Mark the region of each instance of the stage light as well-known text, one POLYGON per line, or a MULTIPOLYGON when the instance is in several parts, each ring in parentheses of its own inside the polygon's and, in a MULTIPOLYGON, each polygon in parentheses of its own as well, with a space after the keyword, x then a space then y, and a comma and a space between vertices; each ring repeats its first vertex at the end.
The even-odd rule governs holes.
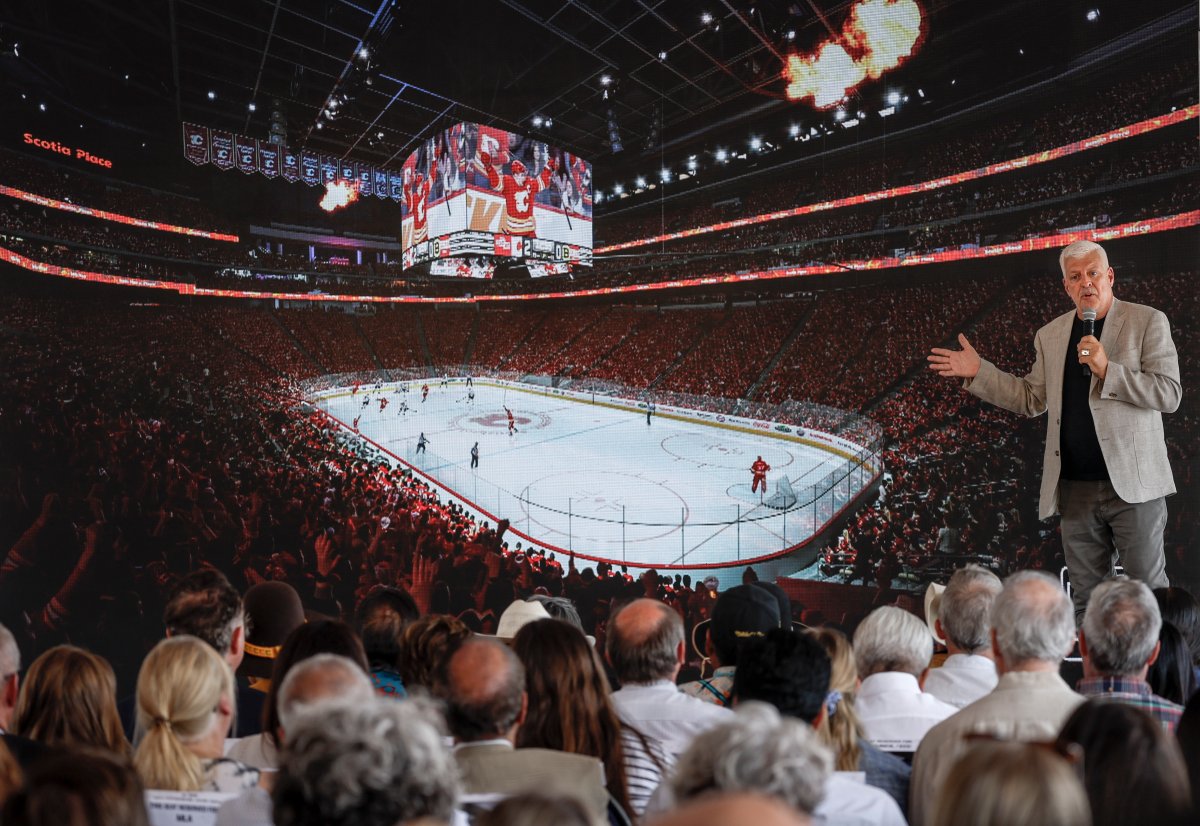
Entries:
POLYGON ((847 114, 844 108, 838 108, 834 114, 834 119, 839 122, 846 120, 847 114))
POLYGON ((358 57, 363 60, 369 59, 370 55, 369 49, 364 45, 358 51, 358 57))
POLYGON ((879 110, 878 113, 881 117, 887 117, 893 115, 896 111, 894 106, 889 106, 879 110))
POLYGON ((700 18, 702 25, 706 26, 710 25, 713 21, 712 15, 707 11, 703 11, 700 18))
POLYGON ((604 198, 603 191, 596 191, 594 199, 595 203, 599 203, 603 202, 604 198))
POLYGON ((899 92, 895 90, 887 92, 886 101, 889 106, 895 106, 900 102, 901 96, 899 92))
POLYGON ((646 187, 646 183, 645 178, 638 176, 635 181, 635 186, 639 189, 643 189, 646 187))
POLYGON ((618 196, 623 195, 624 191, 623 185, 619 184, 615 184, 613 188, 614 194, 618 196))
POLYGON ((1096 22, 1100 16, 1100 12, 1098 8, 1093 8, 1088 10, 1086 14, 1086 18, 1088 22, 1096 22))
POLYGON ((320 130, 324 128, 324 123, 318 120, 315 125, 316 129, 320 130))
POLYGON ((664 167, 660 172, 660 180, 663 182, 668 182, 671 177, 671 173, 669 169, 664 167))
POLYGON ((248 110, 251 112, 255 112, 257 108, 256 103, 251 101, 248 105, 248 110))
POLYGON ((797 124, 791 124, 789 127, 789 135, 794 138, 798 136, 800 132, 800 126, 797 124))
POLYGON ((544 122, 544 127, 548 129, 553 127, 553 118, 546 118, 544 122))
POLYGON ((610 74, 605 73, 600 76, 599 81, 602 86, 606 87, 611 85, 613 80, 610 74))
POLYGON ((658 52, 658 59, 662 62, 666 62, 668 55, 667 51, 663 50, 658 52))
POLYGON ((532 120, 532 123, 535 128, 540 128, 543 123, 543 118, 539 115, 535 115, 532 120))
POLYGON ((715 157, 718 162, 726 162, 728 155, 725 149, 721 148, 718 148, 715 153, 715 157))
POLYGON ((377 139, 382 140, 384 139, 385 135, 385 133, 381 130, 376 133, 376 135, 377 139))
POLYGON ((39 110, 43 112, 47 110, 46 104, 43 102, 39 104, 39 110))
POLYGON ((693 156, 688 159, 686 163, 687 169, 690 171, 695 171, 697 168, 697 159, 693 156))
POLYGON ((125 81, 129 81, 130 77, 131 76, 127 73, 125 74, 124 75, 124 79, 125 81))
POLYGON ((925 94, 923 90, 923 88, 918 88, 917 92, 919 97, 923 99, 925 98, 925 94))
POLYGON ((756 151, 760 150, 762 146, 762 140, 758 137, 752 137, 749 142, 750 148, 756 151))
POLYGON ((789 41, 795 41, 796 33, 794 29, 789 29, 786 33, 786 39, 789 41))
POLYGON ((211 100, 215 100, 216 96, 216 95, 215 91, 209 90, 207 93, 207 97, 211 102, 211 100))

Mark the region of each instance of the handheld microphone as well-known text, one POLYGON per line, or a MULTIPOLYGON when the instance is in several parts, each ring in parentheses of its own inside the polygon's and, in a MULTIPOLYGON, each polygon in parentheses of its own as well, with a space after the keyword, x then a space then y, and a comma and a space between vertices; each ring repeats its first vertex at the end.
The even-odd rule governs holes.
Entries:
MULTIPOLYGON (((1097 311, 1093 308, 1086 308, 1081 313, 1081 318, 1084 322, 1084 332, 1085 336, 1094 336, 1095 326, 1095 322, 1097 315, 1097 311)), ((1090 377, 1092 372, 1089 366, 1085 364, 1082 365, 1084 377, 1090 377)), ((1085 350, 1083 354, 1088 356, 1089 352, 1085 350)))

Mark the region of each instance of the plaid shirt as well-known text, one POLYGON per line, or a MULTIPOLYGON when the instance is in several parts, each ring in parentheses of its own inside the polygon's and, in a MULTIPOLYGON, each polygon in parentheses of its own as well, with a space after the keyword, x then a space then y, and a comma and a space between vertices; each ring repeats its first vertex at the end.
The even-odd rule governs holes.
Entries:
POLYGON ((1165 732, 1173 734, 1183 712, 1183 707, 1153 693, 1148 683, 1142 680, 1127 677, 1103 676, 1081 679, 1077 685, 1077 691, 1082 695, 1088 697, 1100 697, 1139 708, 1147 712, 1161 724, 1165 732))

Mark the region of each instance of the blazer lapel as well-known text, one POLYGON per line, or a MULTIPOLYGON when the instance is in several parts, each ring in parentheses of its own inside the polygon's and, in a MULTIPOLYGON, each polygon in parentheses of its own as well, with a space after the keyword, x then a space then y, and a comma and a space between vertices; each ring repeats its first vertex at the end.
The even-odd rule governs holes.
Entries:
MULTIPOLYGON (((1119 338, 1120 332, 1126 318, 1124 303, 1114 298, 1113 304, 1105 318, 1103 330, 1099 339, 1106 354, 1110 354, 1119 338)), ((1101 380, 1093 373, 1090 391, 1097 392, 1101 380)))
POLYGON ((1072 324, 1073 312, 1062 315, 1056 319, 1048 332, 1047 351, 1044 355, 1046 362, 1047 407, 1056 411, 1061 410, 1062 400, 1063 372, 1072 324))

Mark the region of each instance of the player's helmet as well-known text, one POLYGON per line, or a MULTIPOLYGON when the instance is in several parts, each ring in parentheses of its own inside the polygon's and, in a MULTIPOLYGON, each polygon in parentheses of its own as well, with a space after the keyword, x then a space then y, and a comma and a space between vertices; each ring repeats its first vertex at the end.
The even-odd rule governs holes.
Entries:
POLYGON ((519 160, 513 160, 511 167, 512 173, 515 175, 527 173, 527 169, 523 162, 519 160))

